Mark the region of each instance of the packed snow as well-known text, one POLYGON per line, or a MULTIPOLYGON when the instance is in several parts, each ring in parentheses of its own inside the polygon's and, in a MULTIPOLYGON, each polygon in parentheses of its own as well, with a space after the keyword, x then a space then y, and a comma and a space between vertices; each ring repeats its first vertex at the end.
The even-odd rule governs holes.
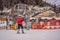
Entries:
POLYGON ((0 30, 0 40, 60 40, 60 29, 50 30, 25 30, 24 28, 24 32, 26 33, 22 34, 20 29, 20 34, 17 34, 17 30, 0 30))
POLYGON ((57 6, 60 5, 60 0, 42 0, 52 4, 56 4, 57 6))

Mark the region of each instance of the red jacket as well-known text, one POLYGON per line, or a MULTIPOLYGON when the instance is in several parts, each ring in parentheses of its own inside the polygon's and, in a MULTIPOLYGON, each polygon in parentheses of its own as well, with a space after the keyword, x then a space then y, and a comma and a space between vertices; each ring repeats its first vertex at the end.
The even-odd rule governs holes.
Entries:
POLYGON ((17 23, 20 24, 22 24, 23 20, 23 18, 19 17, 17 19, 17 23))

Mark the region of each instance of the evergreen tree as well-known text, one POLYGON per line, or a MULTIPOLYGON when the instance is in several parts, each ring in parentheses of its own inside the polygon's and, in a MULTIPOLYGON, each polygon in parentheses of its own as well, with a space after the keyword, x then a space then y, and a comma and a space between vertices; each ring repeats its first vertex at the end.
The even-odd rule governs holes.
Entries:
POLYGON ((2 0, 0 0, 0 9, 2 12, 3 9, 2 0))
POLYGON ((54 12, 56 12, 56 5, 54 3, 54 12))
POLYGON ((59 13, 60 11, 60 6, 59 8, 59 13))
POLYGON ((39 0, 35 0, 36 4, 38 5, 39 4, 39 0))
POLYGON ((24 0, 21 0, 21 3, 24 3, 24 0))
POLYGON ((12 6, 12 2, 14 1, 10 0, 10 6, 12 6))

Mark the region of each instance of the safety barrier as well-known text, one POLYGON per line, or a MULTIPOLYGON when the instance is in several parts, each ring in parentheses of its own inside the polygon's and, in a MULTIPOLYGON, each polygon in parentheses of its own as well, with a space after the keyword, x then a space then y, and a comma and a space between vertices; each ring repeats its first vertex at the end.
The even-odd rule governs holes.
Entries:
POLYGON ((35 23, 32 24, 32 29, 37 29, 37 24, 35 23))
POLYGON ((59 25, 60 22, 56 21, 54 22, 48 21, 50 22, 45 22, 41 23, 40 21, 40 23, 36 23, 32 24, 32 29, 60 29, 60 23, 59 25))
MULTIPOLYGON (((47 22, 42 22, 36 23, 36 22, 31 24, 31 28, 34 29, 60 29, 60 21, 57 21, 53 22, 49 21, 47 22)), ((14 24, 12 25, 7 27, 8 30, 16 30, 17 29, 16 24, 14 24)), ((1 30, 3 26, 1 26, 5 24, 0 23, 0 28, 1 30)))

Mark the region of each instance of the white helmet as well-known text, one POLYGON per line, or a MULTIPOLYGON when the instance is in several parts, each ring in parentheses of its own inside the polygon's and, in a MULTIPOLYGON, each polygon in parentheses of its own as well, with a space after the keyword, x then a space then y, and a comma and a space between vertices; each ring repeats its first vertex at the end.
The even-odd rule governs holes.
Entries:
POLYGON ((20 16, 22 15, 17 15, 20 16))

